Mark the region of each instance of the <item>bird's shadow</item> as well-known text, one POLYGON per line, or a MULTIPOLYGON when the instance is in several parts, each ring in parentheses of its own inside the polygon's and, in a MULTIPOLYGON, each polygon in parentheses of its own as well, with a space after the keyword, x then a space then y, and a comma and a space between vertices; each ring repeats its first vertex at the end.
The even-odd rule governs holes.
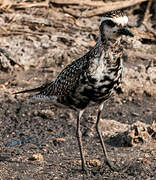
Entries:
POLYGON ((131 141, 132 143, 132 138, 129 136, 128 135, 129 131, 127 129, 127 131, 120 133, 116 134, 118 135, 112 136, 110 137, 105 140, 105 143, 111 146, 116 147, 130 147, 132 146, 131 141))

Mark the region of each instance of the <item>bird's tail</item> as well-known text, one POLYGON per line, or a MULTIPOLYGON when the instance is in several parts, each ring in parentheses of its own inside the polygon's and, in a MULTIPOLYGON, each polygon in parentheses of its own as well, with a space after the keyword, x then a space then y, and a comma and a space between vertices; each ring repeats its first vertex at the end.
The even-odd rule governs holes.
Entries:
POLYGON ((48 83, 36 88, 23 90, 24 91, 19 91, 12 94, 18 94, 27 93, 40 92, 42 91, 49 86, 52 82, 50 83, 48 83))

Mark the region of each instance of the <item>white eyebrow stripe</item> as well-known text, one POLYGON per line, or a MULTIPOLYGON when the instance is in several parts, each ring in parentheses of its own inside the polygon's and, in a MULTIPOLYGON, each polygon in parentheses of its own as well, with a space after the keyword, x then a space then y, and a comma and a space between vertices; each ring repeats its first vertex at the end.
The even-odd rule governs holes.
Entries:
POLYGON ((127 24, 128 22, 128 17, 127 16, 123 16, 121 17, 115 17, 111 18, 107 17, 103 17, 101 18, 100 25, 103 21, 108 20, 113 20, 115 23, 120 24, 123 26, 127 24))
POLYGON ((128 17, 126 16, 122 16, 124 17, 118 17, 116 18, 115 16, 114 21, 118 24, 120 24, 124 26, 125 25, 128 23, 128 17))

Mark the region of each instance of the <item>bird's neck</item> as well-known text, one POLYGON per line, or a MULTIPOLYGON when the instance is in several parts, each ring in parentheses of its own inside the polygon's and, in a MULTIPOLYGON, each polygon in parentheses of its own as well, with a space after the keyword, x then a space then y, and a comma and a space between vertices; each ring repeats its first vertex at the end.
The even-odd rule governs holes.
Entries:
POLYGON ((106 52, 108 51, 112 51, 112 53, 115 52, 117 53, 122 51, 123 47, 123 46, 121 42, 121 38, 115 39, 106 39, 106 38, 104 39, 100 37, 99 38, 96 45, 98 47, 102 47, 98 49, 101 51, 102 50, 106 52))
POLYGON ((101 43, 108 46, 114 46, 112 45, 116 44, 120 43, 121 38, 120 37, 116 39, 107 38, 103 35, 100 33, 98 39, 98 43, 97 41, 98 44, 101 43))
POLYGON ((105 39, 99 38, 97 42, 96 46, 98 50, 98 54, 102 57, 103 57, 105 58, 100 61, 107 60, 108 61, 107 63, 111 65, 112 64, 116 63, 116 60, 120 57, 122 56, 123 50, 123 46, 121 42, 121 38, 115 39, 105 39))
MULTIPOLYGON (((113 56, 115 57, 111 60, 114 61, 121 55, 122 51, 122 46, 120 42, 120 40, 111 40, 113 41, 107 40, 108 39, 103 40, 100 38, 99 38, 96 44, 85 56, 87 56, 87 60, 89 61, 93 59, 92 58, 100 57, 101 56, 107 58, 108 56, 108 61, 110 59, 112 59, 110 58, 109 57, 111 54, 111 57, 113 56)), ((111 62, 112 61, 108 62, 111 63, 111 62)), ((113 61, 112 63, 114 63, 113 61)))

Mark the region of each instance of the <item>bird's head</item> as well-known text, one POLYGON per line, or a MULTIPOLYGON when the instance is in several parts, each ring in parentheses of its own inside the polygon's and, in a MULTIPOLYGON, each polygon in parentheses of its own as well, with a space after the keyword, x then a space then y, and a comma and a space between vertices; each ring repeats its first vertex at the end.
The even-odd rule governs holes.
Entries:
POLYGON ((100 26, 99 25, 100 34, 100 38, 103 39, 111 39, 115 40, 122 36, 123 35, 129 36, 133 37, 134 36, 132 32, 129 30, 127 26, 128 22, 128 17, 121 11, 112 11, 104 15, 101 19, 100 26))

